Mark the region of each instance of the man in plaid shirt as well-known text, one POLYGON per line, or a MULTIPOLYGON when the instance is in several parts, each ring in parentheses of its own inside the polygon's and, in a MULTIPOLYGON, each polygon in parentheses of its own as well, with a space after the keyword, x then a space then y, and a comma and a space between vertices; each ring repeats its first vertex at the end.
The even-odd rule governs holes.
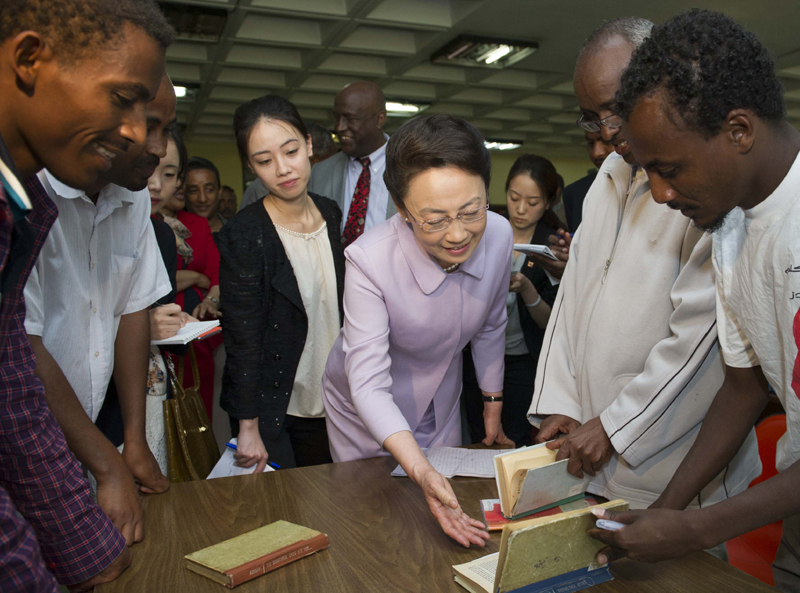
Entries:
POLYGON ((23 325, 25 317, 23 288, 57 213, 42 187, 29 180, 27 193, 21 181, 46 166, 62 182, 77 187, 92 183, 130 143, 143 143, 146 131, 144 105, 154 97, 164 70, 164 54, 173 34, 153 0, 2 0, 0 7, 0 591, 58 591, 54 577, 74 590, 90 590, 94 585, 114 579, 131 561, 123 536, 92 499, 87 482, 45 400, 43 386, 34 373, 35 359, 23 325))

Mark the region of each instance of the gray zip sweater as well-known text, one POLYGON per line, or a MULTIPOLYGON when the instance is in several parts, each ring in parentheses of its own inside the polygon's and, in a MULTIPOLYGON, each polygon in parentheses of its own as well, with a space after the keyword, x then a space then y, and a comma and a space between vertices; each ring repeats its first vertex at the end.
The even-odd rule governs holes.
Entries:
MULTIPOLYGON (((535 426, 548 414, 563 414, 583 423, 598 416, 616 451, 611 460, 589 485, 589 492, 610 498, 625 498, 634 509, 648 507, 661 494, 693 443, 705 414, 723 381, 724 369, 717 340, 714 279, 711 257, 711 240, 686 217, 653 200, 645 172, 627 165, 617 154, 608 156, 586 197, 583 208, 583 222, 573 240, 569 259, 550 318, 539 360, 529 419, 535 426)), ((706 506, 742 491, 761 471, 755 435, 752 430, 741 450, 726 469, 696 497, 690 507, 706 506)))

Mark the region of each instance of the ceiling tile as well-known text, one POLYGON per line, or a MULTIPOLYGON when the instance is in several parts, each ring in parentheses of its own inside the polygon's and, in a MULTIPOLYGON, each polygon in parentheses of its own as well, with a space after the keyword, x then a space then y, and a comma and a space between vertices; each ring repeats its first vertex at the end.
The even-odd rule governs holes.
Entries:
POLYGON ((483 86, 487 86, 505 88, 511 88, 533 90, 537 88, 537 78, 536 73, 528 71, 518 70, 502 70, 480 81, 479 84, 483 86))
POLYGON ((347 16, 347 4, 345 0, 251 0, 250 5, 254 7, 267 8, 304 13, 341 16, 347 16))
POLYGON ((400 81, 402 82, 394 82, 386 86, 383 90, 384 94, 388 97, 396 99, 417 99, 432 100, 437 97, 435 85, 422 83, 400 81))
POLYGON ((204 113, 223 114, 228 114, 233 115, 233 114, 238 106, 235 102, 233 103, 207 102, 204 108, 204 113))
POLYGON ((503 122, 496 120, 484 119, 471 119, 470 122, 477 127, 483 131, 503 131, 503 122))
POLYGON ((302 69, 302 54, 301 50, 291 49, 243 45, 239 44, 232 47, 229 52, 225 61, 230 64, 239 64, 257 66, 273 69, 302 69))
POLYGON ((327 110, 310 108, 303 107, 298 109, 301 116, 304 120, 326 121, 330 118, 330 114, 327 110))
POLYGON ((409 55, 416 53, 416 42, 414 33, 409 31, 365 26, 360 26, 339 44, 341 48, 368 50, 379 53, 409 55))
POLYGON ((513 127, 516 131, 525 132, 531 132, 545 134, 552 134, 554 131, 554 126, 542 123, 530 123, 522 125, 513 127))
POLYGON ((230 130, 232 130, 233 122, 232 116, 219 115, 213 114, 203 114, 198 120, 198 125, 209 126, 224 126, 230 130))
POLYGON ((220 72, 217 78, 217 83, 245 85, 278 89, 285 87, 285 77, 283 73, 260 70, 240 68, 225 67, 220 72))
POLYGON ((572 80, 562 83, 547 89, 548 92, 566 95, 574 95, 574 86, 572 80))
POLYGON ((449 0, 384 0, 367 15, 368 19, 387 21, 397 23, 447 28, 453 26, 449 0))
POLYGON ((332 91, 336 93, 349 84, 358 80, 360 78, 318 74, 313 74, 300 84, 300 88, 308 90, 332 91))
POLYGON ((473 114, 473 109, 470 105, 454 103, 437 103, 426 109, 425 113, 443 113, 465 118, 470 118, 473 114))
POLYGON ((328 109, 332 109, 335 97, 335 94, 320 94, 304 92, 294 92, 288 99, 297 106, 316 107, 320 107, 328 109))
POLYGON ((547 121, 553 123, 575 125, 576 119, 577 119, 574 114, 568 113, 563 113, 554 115, 547 118, 547 121))
POLYGON ((569 145, 573 143, 572 139, 566 136, 562 135, 552 135, 548 136, 544 136, 536 138, 540 142, 551 144, 560 144, 569 145))
POLYGON ((455 94, 449 98, 449 100, 462 101, 470 103, 483 104, 498 104, 502 103, 503 97, 501 91, 479 88, 471 88, 455 94))
POLYGON ((311 20, 291 19, 272 16, 265 16, 250 14, 243 21, 236 35, 237 39, 246 39, 265 42, 274 42, 295 45, 306 45, 319 46, 322 42, 321 28, 318 22, 311 20))
POLYGON ((175 82, 202 82, 201 70, 200 66, 196 64, 192 64, 172 62, 168 62, 166 66, 166 71, 170 78, 175 82))
POLYGON ((440 66, 427 63, 423 63, 412 68, 403 74, 403 78, 460 84, 464 84, 466 81, 465 73, 463 68, 448 66, 440 66))
POLYGON ((262 96, 264 95, 264 91, 260 90, 234 87, 229 87, 215 86, 210 93, 210 99, 220 101, 230 101, 242 103, 262 96))
POLYGON ((208 61, 207 45, 200 43, 196 43, 176 41, 167 48, 166 55, 167 60, 200 61, 208 61))
POLYGON ((528 110, 517 108, 503 108, 492 112, 485 115, 488 117, 504 120, 519 121, 526 121, 530 120, 530 113, 528 110))
POLYGON ((564 100, 561 96, 542 94, 533 94, 515 103, 515 105, 523 107, 530 107, 538 109, 561 111, 564 107, 564 100))
POLYGON ((350 73, 364 75, 381 76, 387 73, 386 61, 383 57, 362 55, 350 53, 337 53, 332 55, 325 59, 316 69, 320 71, 327 71, 341 73, 350 73))

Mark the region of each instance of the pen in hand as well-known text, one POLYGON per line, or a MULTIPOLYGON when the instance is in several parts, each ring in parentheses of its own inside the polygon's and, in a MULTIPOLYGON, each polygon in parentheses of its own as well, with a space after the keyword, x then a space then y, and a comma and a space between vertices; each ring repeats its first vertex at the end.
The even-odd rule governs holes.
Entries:
MULTIPOLYGON (((271 467, 275 469, 281 469, 281 466, 273 462, 267 460, 267 464, 271 467)), ((237 446, 234 444, 229 442, 225 444, 227 445, 225 446, 233 450, 237 450, 237 446)))

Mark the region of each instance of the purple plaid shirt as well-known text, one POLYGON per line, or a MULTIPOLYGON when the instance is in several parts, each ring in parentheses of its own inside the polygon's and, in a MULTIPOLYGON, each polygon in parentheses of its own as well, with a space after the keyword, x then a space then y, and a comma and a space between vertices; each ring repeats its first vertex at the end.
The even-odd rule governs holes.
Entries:
MULTIPOLYGON (((78 462, 67 446, 62 430, 47 406, 43 386, 35 374, 35 358, 24 327, 25 307, 22 290, 57 214, 55 207, 36 178, 26 179, 25 188, 33 208, 25 218, 15 222, 8 195, 0 183, 0 322, 0 528, 0 591, 55 589, 51 576, 44 572, 41 562, 62 584, 71 585, 87 580, 111 564, 125 549, 125 539, 93 499, 78 462), (31 525, 38 541, 38 549, 30 531, 31 525)), ((15 175, 15 168, 0 137, 0 157, 15 175)))

